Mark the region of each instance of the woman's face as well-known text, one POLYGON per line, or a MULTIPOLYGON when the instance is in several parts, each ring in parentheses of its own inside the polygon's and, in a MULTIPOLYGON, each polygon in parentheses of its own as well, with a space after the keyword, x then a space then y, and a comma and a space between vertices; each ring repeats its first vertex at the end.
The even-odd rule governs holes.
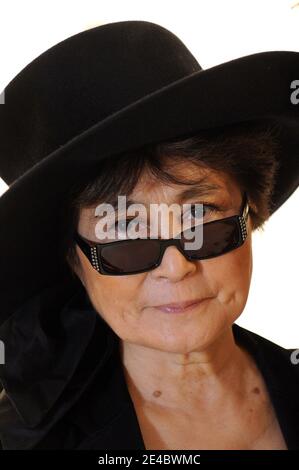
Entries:
MULTIPOLYGON (((93 306, 122 340, 165 351, 185 353, 194 350, 204 348, 210 344, 229 326, 237 319, 244 309, 248 295, 252 271, 251 226, 249 217, 247 223, 248 237, 243 245, 232 251, 214 258, 188 261, 175 246, 167 247, 160 266, 148 272, 132 275, 112 276, 99 274, 92 266, 80 248, 75 246, 81 262, 81 270, 78 274, 86 289, 93 306), (208 298, 202 303, 188 311, 178 314, 165 313, 154 307, 163 304, 191 300, 200 298, 208 298)), ((205 170, 202 174, 204 183, 216 184, 220 188, 202 197, 195 197, 188 199, 184 203, 204 203, 219 206, 221 210, 215 218, 223 218, 239 213, 242 202, 242 195, 237 184, 230 176, 217 172, 205 170)), ((179 194, 191 186, 173 185, 169 186, 164 183, 151 180, 149 176, 143 175, 130 197, 134 201, 145 204, 154 203, 158 204, 162 203, 171 204, 179 201, 179 194)), ((81 210, 78 229, 80 234, 90 240, 98 242, 95 236, 95 206, 81 210)), ((195 174, 201 176, 198 167, 187 165, 177 165, 177 174, 193 178, 195 174)), ((163 239, 168 221, 162 219, 160 235, 163 239)), ((208 218, 203 221, 213 220, 208 218)))

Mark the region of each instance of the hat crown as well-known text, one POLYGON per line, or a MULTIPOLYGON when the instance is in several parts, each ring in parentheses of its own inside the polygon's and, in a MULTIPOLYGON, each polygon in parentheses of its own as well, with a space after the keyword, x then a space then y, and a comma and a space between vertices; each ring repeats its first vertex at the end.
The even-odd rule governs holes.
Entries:
POLYGON ((99 26, 79 33, 60 42, 43 53, 26 66, 5 88, 5 104, 0 106, 0 175, 8 185, 38 162, 61 146, 90 127, 137 100, 171 83, 200 70, 201 66, 178 37, 160 25, 145 21, 123 21, 99 26))

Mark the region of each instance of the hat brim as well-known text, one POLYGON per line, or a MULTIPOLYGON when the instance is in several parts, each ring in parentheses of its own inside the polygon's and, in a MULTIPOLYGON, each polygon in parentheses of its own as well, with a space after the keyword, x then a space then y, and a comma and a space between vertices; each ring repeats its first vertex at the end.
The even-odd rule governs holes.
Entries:
POLYGON ((5 320, 19 305, 42 288, 68 275, 66 263, 59 257, 59 242, 64 214, 59 210, 69 188, 84 175, 90 175, 101 168, 101 160, 113 155, 149 144, 182 136, 206 129, 247 121, 259 121, 279 124, 281 128, 280 142, 282 151, 280 156, 281 164, 273 197, 273 214, 289 197, 299 185, 299 105, 293 104, 290 98, 293 91, 290 84, 299 76, 299 53, 290 51, 270 51, 246 56, 194 73, 144 97, 111 115, 57 149, 16 180, 0 198, 0 211, 1 229, 0 233, 1 257, 0 291, 1 295, 1 321, 5 320))

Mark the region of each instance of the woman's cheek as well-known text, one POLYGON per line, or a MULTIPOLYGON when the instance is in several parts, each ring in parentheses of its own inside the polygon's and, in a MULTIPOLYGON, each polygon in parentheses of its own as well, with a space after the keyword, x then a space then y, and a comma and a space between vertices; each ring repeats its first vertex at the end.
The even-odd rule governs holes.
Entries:
POLYGON ((252 257, 250 241, 247 245, 243 245, 238 249, 216 258, 210 259, 204 268, 203 274, 207 280, 208 285, 210 286, 212 291, 216 294, 217 300, 222 307, 233 313, 234 311, 241 313, 245 306, 249 291, 252 271, 252 257))
POLYGON ((113 321, 124 316, 124 312, 128 311, 135 312, 139 294, 140 292, 140 283, 136 277, 136 276, 130 278, 125 276, 120 278, 112 276, 99 275, 96 272, 96 277, 92 277, 89 281, 87 286, 88 294, 96 310, 102 314, 108 321, 113 321))

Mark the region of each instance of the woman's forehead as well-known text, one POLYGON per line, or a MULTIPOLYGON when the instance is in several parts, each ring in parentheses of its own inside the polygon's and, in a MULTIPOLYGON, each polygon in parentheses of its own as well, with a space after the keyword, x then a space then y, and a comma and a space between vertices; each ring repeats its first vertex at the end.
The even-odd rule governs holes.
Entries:
POLYGON ((189 182, 185 185, 172 183, 166 183, 162 181, 156 181, 147 177, 143 174, 129 197, 130 201, 139 203, 154 202, 153 199, 166 199, 173 202, 182 203, 191 198, 215 195, 220 195, 231 194, 232 187, 237 188, 236 182, 226 173, 214 170, 200 170, 193 167, 185 168, 183 176, 181 170, 175 175, 180 177, 185 176, 188 181, 194 181, 193 185, 189 182))
MULTIPOLYGON (((126 205, 135 204, 143 204, 146 206, 151 203, 184 204, 190 200, 195 198, 210 197, 216 196, 228 202, 233 203, 235 198, 238 198, 239 192, 238 185, 231 176, 221 171, 206 169, 202 170, 190 165, 185 169, 184 174, 187 180, 194 180, 193 184, 189 183, 185 185, 160 181, 155 179, 144 173, 140 176, 139 180, 131 194, 115 194, 112 199, 98 202, 87 208, 82 208, 80 213, 82 217, 87 217, 95 212, 96 207, 100 204, 110 204, 117 209, 118 205, 118 196, 126 196, 126 205)), ((176 176, 183 177, 181 167, 176 176)))

